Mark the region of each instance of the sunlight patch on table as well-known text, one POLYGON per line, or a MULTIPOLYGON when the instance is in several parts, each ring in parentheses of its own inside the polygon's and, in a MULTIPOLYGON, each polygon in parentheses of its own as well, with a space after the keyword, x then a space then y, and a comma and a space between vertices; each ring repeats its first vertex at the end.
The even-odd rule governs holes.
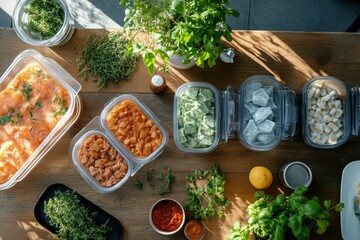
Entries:
POLYGON ((246 33, 233 33, 238 40, 233 40, 232 45, 237 49, 241 51, 245 54, 250 58, 260 65, 277 79, 280 80, 281 78, 275 69, 270 66, 275 66, 270 62, 275 62, 278 64, 289 64, 294 69, 298 72, 302 73, 307 79, 311 79, 317 76, 327 74, 319 69, 320 73, 316 71, 290 47, 287 44, 274 34, 270 32, 258 31, 260 32, 253 32, 250 34, 246 33))
POLYGON ((67 0, 68 6, 69 4, 70 11, 76 22, 80 24, 83 28, 117 28, 122 27, 118 24, 93 4, 87 0, 81 0, 75 1, 67 0))

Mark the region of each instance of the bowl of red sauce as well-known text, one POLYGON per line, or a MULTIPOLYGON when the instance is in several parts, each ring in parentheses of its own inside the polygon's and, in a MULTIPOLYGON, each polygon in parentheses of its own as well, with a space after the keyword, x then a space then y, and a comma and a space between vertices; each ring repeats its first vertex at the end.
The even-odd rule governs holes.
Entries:
POLYGON ((163 235, 171 235, 176 233, 184 226, 185 220, 185 212, 183 208, 180 203, 173 199, 169 198, 162 198, 153 204, 149 213, 149 219, 150 223, 154 230, 163 235))

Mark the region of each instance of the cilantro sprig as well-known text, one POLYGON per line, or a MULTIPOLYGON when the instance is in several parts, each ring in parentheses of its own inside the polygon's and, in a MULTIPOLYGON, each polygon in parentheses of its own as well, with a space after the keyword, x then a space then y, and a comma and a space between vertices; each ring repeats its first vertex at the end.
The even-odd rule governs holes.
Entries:
POLYGON ((186 179, 188 182, 186 187, 188 191, 188 200, 186 208, 190 211, 194 213, 194 217, 197 219, 212 219, 216 214, 219 218, 223 217, 227 207, 230 203, 228 199, 225 196, 225 175, 220 169, 218 164, 214 164, 211 169, 208 169, 203 171, 199 170, 195 170, 194 175, 187 175, 186 179), (200 184, 201 181, 204 184, 200 184))

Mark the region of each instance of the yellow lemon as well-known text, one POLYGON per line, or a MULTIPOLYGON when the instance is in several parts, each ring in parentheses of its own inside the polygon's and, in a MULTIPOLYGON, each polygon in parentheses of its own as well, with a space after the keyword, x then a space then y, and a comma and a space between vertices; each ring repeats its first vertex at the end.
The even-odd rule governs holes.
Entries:
POLYGON ((260 189, 265 189, 269 187, 272 183, 273 179, 272 174, 269 169, 263 166, 254 166, 250 171, 249 176, 249 180, 250 182, 255 188, 260 189))

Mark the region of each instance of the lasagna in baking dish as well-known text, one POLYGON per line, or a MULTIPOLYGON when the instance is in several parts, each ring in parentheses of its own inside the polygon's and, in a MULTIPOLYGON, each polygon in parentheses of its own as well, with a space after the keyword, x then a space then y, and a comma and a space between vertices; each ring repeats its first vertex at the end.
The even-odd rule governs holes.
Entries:
POLYGON ((37 63, 33 63, 28 65, 20 72, 16 76, 0 93, 0 184, 7 182, 26 161, 46 138, 67 111, 70 99, 68 91, 55 79, 50 75, 37 63))

